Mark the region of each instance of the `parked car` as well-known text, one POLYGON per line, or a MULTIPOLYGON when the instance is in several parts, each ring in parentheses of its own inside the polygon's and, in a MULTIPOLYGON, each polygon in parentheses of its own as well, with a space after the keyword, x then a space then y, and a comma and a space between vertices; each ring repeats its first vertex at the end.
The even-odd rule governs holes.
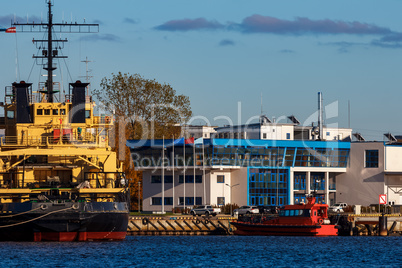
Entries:
POLYGON ((329 207, 329 210, 333 212, 344 212, 344 209, 347 207, 347 203, 337 203, 329 207))
POLYGON ((259 210, 257 206, 243 206, 239 208, 234 210, 233 213, 235 215, 253 214, 258 214, 259 212, 259 210))
POLYGON ((215 216, 221 212, 220 208, 214 208, 210 205, 201 205, 203 206, 198 206, 194 208, 190 211, 190 214, 194 216, 199 215, 204 215, 208 216, 210 215, 215 216))
POLYGON ((276 206, 258 206, 259 212, 261 214, 274 214, 278 213, 279 208, 276 206))

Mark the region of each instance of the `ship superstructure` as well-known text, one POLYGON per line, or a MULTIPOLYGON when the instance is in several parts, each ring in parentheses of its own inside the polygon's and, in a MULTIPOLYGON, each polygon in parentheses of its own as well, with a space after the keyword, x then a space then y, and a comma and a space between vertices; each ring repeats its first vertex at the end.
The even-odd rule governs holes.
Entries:
POLYGON ((47 32, 47 40, 34 40, 34 43, 40 43, 41 55, 33 57, 40 61, 47 72, 46 81, 39 83, 38 90, 34 91, 32 84, 22 81, 13 83, 5 89, 5 100, 0 105, 4 110, 4 117, 0 118, 0 127, 6 134, 0 138, 0 240, 55 240, 60 241, 114 239, 124 239, 127 229, 129 196, 126 179, 116 155, 109 145, 109 132, 113 125, 113 117, 104 115, 94 116, 94 102, 87 92, 88 83, 78 81, 69 84, 68 94, 60 94, 60 83, 53 81, 53 72, 56 68, 53 62, 59 55, 60 44, 68 40, 54 40, 52 33, 57 30, 61 32, 91 32, 99 26, 95 24, 53 23, 52 12, 52 1, 48 1, 48 23, 28 23, 24 24, 14 23, 17 31, 28 32, 47 32))

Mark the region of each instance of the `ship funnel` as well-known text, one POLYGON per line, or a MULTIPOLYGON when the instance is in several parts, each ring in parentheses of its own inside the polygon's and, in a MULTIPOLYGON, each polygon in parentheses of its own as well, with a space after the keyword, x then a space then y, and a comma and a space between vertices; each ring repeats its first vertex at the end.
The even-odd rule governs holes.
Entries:
POLYGON ((19 82, 21 83, 12 83, 13 87, 14 93, 16 97, 16 123, 32 123, 31 114, 29 104, 29 93, 28 91, 29 87, 33 84, 29 83, 25 83, 24 81, 19 82))
POLYGON ((72 108, 71 113, 72 111, 70 122, 73 123, 85 123, 85 90, 89 83, 81 83, 81 81, 77 81, 74 83, 70 83, 70 87, 72 87, 72 95, 73 93, 72 102, 72 108))

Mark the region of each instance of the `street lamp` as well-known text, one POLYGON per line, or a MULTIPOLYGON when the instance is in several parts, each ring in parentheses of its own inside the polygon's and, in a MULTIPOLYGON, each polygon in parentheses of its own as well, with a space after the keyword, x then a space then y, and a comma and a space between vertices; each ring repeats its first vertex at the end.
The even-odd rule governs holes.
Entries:
POLYGON ((237 184, 230 186, 232 185, 226 184, 226 186, 230 187, 230 214, 232 217, 232 188, 239 185, 241 184, 237 184))

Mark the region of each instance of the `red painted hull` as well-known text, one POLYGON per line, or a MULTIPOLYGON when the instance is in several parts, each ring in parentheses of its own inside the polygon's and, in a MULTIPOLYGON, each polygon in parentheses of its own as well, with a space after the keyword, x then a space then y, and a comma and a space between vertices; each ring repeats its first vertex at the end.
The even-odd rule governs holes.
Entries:
POLYGON ((110 240, 124 240, 126 236, 126 232, 35 232, 33 240, 36 242, 45 241, 71 242, 74 241, 87 241, 110 240))
POLYGON ((249 223, 235 222, 230 223, 237 228, 234 234, 238 235, 257 236, 338 236, 338 231, 335 225, 300 225, 268 224, 249 223))

